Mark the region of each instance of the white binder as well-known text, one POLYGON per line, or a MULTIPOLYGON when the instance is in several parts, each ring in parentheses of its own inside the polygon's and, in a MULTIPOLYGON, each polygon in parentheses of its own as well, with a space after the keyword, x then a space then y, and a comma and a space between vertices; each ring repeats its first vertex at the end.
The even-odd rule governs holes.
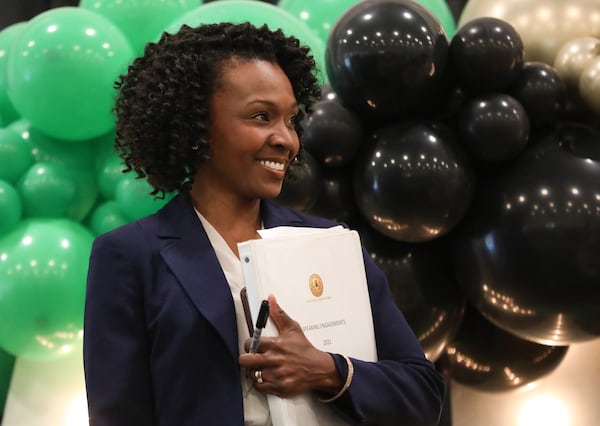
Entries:
MULTIPOLYGON (((256 322, 260 302, 270 294, 275 295, 279 304, 289 316, 299 323, 309 341, 320 350, 342 354, 361 360, 376 361, 377 357, 371 309, 359 235, 356 231, 337 226, 332 228, 280 227, 259 231, 262 239, 245 241, 238 245, 252 321, 256 322)), ((320 402, 311 394, 304 394, 297 397, 284 399, 268 394, 268 402, 274 426, 329 426, 346 424, 324 403, 320 402)), ((262 336, 273 336, 277 334, 276 326, 269 319, 262 336)))

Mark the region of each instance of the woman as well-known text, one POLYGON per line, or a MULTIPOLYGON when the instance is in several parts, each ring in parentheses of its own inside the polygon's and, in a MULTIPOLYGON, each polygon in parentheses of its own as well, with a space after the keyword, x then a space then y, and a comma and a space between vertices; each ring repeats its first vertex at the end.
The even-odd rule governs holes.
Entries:
POLYGON ((379 361, 372 363, 319 351, 310 344, 299 327, 270 297, 270 313, 281 334, 274 338, 263 337, 257 354, 246 353, 250 339, 239 295, 243 284, 236 243, 258 237, 257 230, 281 225, 327 227, 335 225, 329 221, 303 214, 267 201, 278 195, 290 163, 299 153, 300 120, 320 95, 312 56, 296 39, 265 27, 222 23, 191 28, 185 25, 175 34, 164 34, 158 43, 148 45, 143 56, 135 60, 118 82, 116 146, 127 168, 148 181, 157 195, 179 192, 161 211, 96 238, 90 261, 85 315, 84 362, 91 425, 270 425, 265 393, 287 397, 311 391, 349 424, 412 425, 437 424, 443 397, 443 380, 423 355, 420 346, 393 302, 383 273, 365 256, 379 361))

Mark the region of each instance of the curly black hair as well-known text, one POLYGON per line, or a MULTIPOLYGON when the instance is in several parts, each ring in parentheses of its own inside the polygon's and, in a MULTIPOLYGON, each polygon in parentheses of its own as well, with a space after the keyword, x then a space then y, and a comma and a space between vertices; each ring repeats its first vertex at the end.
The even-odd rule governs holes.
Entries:
POLYGON ((160 198, 167 193, 190 188, 198 168, 208 157, 208 126, 210 115, 210 99, 214 92, 219 74, 229 59, 259 59, 278 64, 289 78, 300 109, 296 127, 299 137, 302 133, 300 122, 320 96, 320 88, 315 74, 316 64, 308 46, 302 46, 297 38, 285 35, 280 29, 272 30, 266 25, 257 27, 247 22, 241 24, 223 23, 202 25, 197 27, 183 26, 175 33, 164 33, 158 42, 147 44, 143 55, 135 59, 128 69, 115 83, 118 93, 114 109, 116 116, 116 133, 115 148, 125 164, 125 172, 134 171, 138 178, 145 178, 154 190, 150 193, 160 198))

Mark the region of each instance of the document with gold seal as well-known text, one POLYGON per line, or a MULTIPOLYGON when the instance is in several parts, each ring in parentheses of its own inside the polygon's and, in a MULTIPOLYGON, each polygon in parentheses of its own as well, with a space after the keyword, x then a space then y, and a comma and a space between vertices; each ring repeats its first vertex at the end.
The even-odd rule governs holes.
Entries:
MULTIPOLYGON (((314 346, 324 351, 341 354, 366 361, 377 361, 377 356, 372 317, 360 238, 357 232, 340 226, 330 228, 280 227, 260 230, 261 239, 242 242, 238 246, 252 321, 256 321, 261 300, 266 299, 269 294, 275 295, 281 307, 300 324, 306 336, 314 346)), ((274 426, 304 426, 341 425, 346 424, 331 413, 331 407, 318 401, 313 395, 307 394, 285 400, 268 394, 268 401, 274 426)), ((272 336, 278 334, 275 325, 269 320, 263 331, 262 336, 272 336)))

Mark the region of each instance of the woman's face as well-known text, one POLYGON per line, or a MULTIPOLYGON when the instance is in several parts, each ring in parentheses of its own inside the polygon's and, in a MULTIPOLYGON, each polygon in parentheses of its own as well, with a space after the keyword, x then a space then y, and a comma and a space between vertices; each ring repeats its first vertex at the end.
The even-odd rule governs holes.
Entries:
POLYGON ((299 139, 295 129, 295 122, 298 111, 298 106, 289 80, 281 68, 276 64, 260 60, 244 60, 238 59, 225 63, 214 94, 211 100, 211 118, 209 129, 210 159, 201 167, 202 179, 213 187, 235 197, 250 200, 261 198, 273 198, 279 194, 287 167, 299 151, 299 139))

